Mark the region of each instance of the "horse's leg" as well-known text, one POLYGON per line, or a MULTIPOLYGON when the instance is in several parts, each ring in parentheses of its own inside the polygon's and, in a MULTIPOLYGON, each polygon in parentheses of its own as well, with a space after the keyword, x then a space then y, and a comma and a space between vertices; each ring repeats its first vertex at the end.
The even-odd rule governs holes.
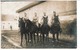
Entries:
POLYGON ((29 41, 29 32, 28 34, 28 43, 29 41))
POLYGON ((26 34, 25 35, 26 45, 27 47, 27 38, 26 34))
POLYGON ((27 40, 28 43, 28 34, 26 34, 27 40))
POLYGON ((22 46, 23 37, 23 33, 21 33, 21 44, 20 45, 22 46))
POLYGON ((34 43, 35 41, 35 37, 36 39, 35 33, 32 34, 33 40, 34 43))
POLYGON ((39 41, 38 32, 37 33, 37 43, 39 41))
POLYGON ((44 42, 44 32, 43 34, 43 44, 44 42))
POLYGON ((53 33, 53 39, 55 42, 55 33, 53 33))
POLYGON ((35 41, 35 33, 33 34, 34 38, 34 43, 35 41))
POLYGON ((49 41, 48 36, 48 32, 46 35, 46 40, 49 41))
POLYGON ((57 40, 59 40, 59 33, 57 33, 57 40))
POLYGON ((39 38, 41 41, 41 32, 40 34, 40 38, 39 38))
POLYGON ((33 40, 32 33, 30 33, 31 39, 32 44, 33 42, 33 40))

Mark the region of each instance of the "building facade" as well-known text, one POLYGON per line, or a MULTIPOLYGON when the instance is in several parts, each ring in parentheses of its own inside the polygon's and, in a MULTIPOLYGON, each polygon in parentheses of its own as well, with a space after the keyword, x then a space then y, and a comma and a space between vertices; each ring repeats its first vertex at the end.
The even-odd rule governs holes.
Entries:
POLYGON ((53 11, 55 11, 59 16, 60 21, 67 20, 68 20, 68 21, 76 18, 76 1, 46 1, 44 2, 40 2, 42 3, 36 2, 38 3, 34 2, 35 4, 32 3, 32 4, 19 9, 18 11, 17 9, 17 14, 18 12, 20 17, 25 17, 25 14, 23 13, 27 13, 27 16, 26 17, 30 19, 32 21, 35 15, 35 11, 37 13, 38 19, 39 24, 42 20, 43 15, 44 11, 47 15, 49 19, 48 23, 50 24, 51 23, 51 19, 53 16, 53 11), (31 7, 30 8, 30 6, 31 6, 31 7))
POLYGON ((5 15, 2 14, 1 19, 1 30, 12 30, 10 29, 14 30, 18 30, 18 17, 16 16, 11 15, 7 15, 3 14, 5 15), (11 29, 11 27, 12 27, 12 28, 11 29))

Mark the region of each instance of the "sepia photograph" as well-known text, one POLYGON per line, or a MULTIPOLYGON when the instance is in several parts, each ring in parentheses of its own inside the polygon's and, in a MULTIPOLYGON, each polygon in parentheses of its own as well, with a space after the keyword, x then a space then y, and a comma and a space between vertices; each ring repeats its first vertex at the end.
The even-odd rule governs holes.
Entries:
POLYGON ((43 0, 37 1, 38 0, 34 1, 8 1, 2 0, 1 3, 1 49, 28 49, 35 48, 33 49, 40 48, 52 48, 50 49, 59 48, 77 48, 77 1, 75 0, 67 1, 69 0, 61 0, 63 1, 55 0, 51 1, 47 0, 41 1, 43 0))

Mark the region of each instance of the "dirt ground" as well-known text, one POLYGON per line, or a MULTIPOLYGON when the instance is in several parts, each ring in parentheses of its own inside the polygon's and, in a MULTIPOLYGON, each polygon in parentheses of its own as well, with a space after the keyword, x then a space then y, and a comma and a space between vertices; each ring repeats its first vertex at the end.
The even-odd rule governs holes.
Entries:
MULTIPOLYGON (((50 33, 49 35, 49 39, 48 37, 49 41, 47 41, 45 40, 43 45, 42 40, 42 38, 38 43, 34 42, 33 44, 30 42, 27 43, 27 47, 26 45, 25 38, 23 40, 23 44, 22 48, 76 48, 77 47, 77 43, 76 36, 72 35, 72 37, 68 36, 70 35, 61 34, 59 37, 59 41, 54 42, 52 39, 52 35, 50 33)), ((0 32, 2 32, 1 37, 1 48, 5 49, 6 48, 19 48, 14 45, 8 42, 2 35, 3 35, 7 37, 12 40, 12 41, 18 45, 20 45, 21 37, 19 32, 17 31, 19 30, 7 30, 3 31, 0 32)), ((45 39, 46 39, 46 38, 45 37, 45 39)))

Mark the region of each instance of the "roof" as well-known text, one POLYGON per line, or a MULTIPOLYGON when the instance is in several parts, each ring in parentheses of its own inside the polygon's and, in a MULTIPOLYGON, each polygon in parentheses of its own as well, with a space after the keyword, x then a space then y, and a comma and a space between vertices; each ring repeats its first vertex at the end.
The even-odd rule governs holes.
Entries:
POLYGON ((37 1, 39 2, 34 2, 21 8, 16 11, 18 13, 19 13, 25 10, 37 5, 46 1, 37 1))

